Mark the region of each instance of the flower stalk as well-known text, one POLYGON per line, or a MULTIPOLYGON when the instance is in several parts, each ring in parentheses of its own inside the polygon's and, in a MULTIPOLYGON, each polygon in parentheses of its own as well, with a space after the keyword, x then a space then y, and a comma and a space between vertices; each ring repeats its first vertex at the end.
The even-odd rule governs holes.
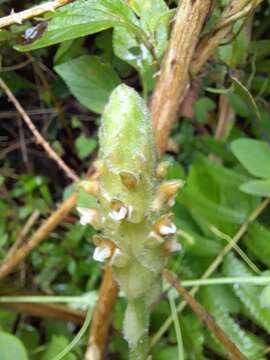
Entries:
MULTIPOLYGON (((165 167, 157 166, 155 146, 149 113, 143 100, 131 87, 121 84, 112 93, 103 114, 99 137, 100 142, 99 161, 99 171, 100 175, 95 186, 89 184, 89 190, 97 199, 96 209, 78 208, 82 224, 90 223, 95 227, 101 230, 101 235, 95 236, 94 242, 97 247, 94 253, 94 259, 111 265, 116 279, 127 300, 127 306, 124 322, 124 335, 129 344, 130 350, 130 359, 142 360, 146 359, 149 349, 148 331, 149 315, 149 307, 161 292, 161 274, 168 256, 171 251, 179 250, 179 244, 175 241, 176 229, 170 209, 174 202, 174 198, 181 184, 176 181, 163 182, 161 174, 166 175, 165 167)), ((84 188, 88 189, 88 184, 84 183, 84 188)))

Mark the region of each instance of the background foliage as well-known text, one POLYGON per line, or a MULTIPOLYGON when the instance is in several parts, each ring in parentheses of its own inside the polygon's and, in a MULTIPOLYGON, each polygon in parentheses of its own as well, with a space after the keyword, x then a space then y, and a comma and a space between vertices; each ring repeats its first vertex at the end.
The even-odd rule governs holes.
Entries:
MULTIPOLYGON (((178 273, 182 280, 199 279, 264 197, 270 197, 270 124, 269 105, 270 84, 269 80, 270 64, 269 5, 265 0, 249 19, 240 19, 235 24, 231 40, 220 46, 199 77, 199 88, 193 100, 191 111, 186 112, 173 128, 171 146, 165 158, 171 163, 168 178, 180 178, 185 184, 178 196, 174 207, 175 221, 180 229, 178 239, 182 246, 182 252, 171 257, 168 267, 178 273), (231 112, 226 121, 226 130, 220 139, 214 136, 224 101, 231 112)), ((25 107, 39 129, 59 155, 82 176, 95 158, 97 150, 97 131, 101 114, 111 92, 121 82, 134 86, 148 102, 155 84, 157 71, 168 41, 169 29, 177 5, 175 1, 132 0, 128 2, 117 0, 77 0, 42 19, 28 21, 0 31, 1 61, 0 75, 25 107), (46 32, 34 41, 28 39, 26 30, 37 25, 41 21, 46 22, 46 32)), ((57 167, 35 143, 31 134, 1 92, 0 178, 1 190, 0 209, 0 260, 4 260, 8 250, 17 239, 22 236, 21 230, 35 211, 36 219, 27 236, 35 231, 38 226, 72 190, 72 186, 57 167)), ((25 260, 15 273, 1 281, 1 295, 26 294, 81 296, 81 300, 67 305, 83 309, 93 306, 100 282, 101 267, 92 258, 94 246, 91 241, 94 229, 79 225, 75 211, 25 260)), ((270 350, 270 285, 263 286, 236 284, 207 286, 200 289, 198 299, 208 309, 231 340, 235 343, 248 359, 268 359, 270 350)), ((52 360, 67 346, 80 328, 75 323, 42 318, 8 309, 0 304, 0 348, 1 360, 52 360)), ((248 227, 237 249, 232 251, 222 259, 222 265, 210 276, 235 278, 269 275, 270 259, 270 233, 269 208, 248 227)), ((185 359, 227 359, 224 349, 200 323, 187 306, 178 317, 181 331, 185 359)), ((114 359, 127 359, 127 346, 121 335, 124 301, 121 295, 116 305, 107 358, 114 359)), ((178 359, 179 343, 175 324, 166 329, 153 349, 153 359, 178 359)), ((151 335, 155 336, 173 312, 172 304, 180 302, 178 295, 169 289, 170 303, 165 295, 154 307, 151 322, 151 335)), ((68 360, 82 359, 87 342, 87 335, 83 335, 63 359, 68 360)), ((34 5, 31 1, 24 2, 1 0, 0 15, 8 14, 13 7, 18 10, 34 5)), ((204 32, 211 31, 228 1, 218 0, 204 32)), ((85 202, 85 194, 81 193, 79 203, 85 202)))

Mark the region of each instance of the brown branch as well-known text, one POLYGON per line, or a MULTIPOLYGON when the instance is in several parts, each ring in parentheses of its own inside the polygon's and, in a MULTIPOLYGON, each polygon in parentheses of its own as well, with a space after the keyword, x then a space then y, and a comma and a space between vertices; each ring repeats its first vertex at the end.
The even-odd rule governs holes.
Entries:
POLYGON ((20 313, 32 315, 33 316, 47 319, 48 318, 66 321, 70 321, 76 324, 81 325, 83 324, 86 314, 86 312, 81 310, 73 309, 63 305, 46 303, 42 304, 18 303, 1 303, 0 308, 10 309, 20 313))
POLYGON ((19 102, 13 94, 5 82, 0 77, 0 86, 4 91, 9 99, 13 104, 33 134, 35 138, 37 143, 41 145, 49 156, 49 157, 53 159, 57 164, 65 173, 68 177, 74 181, 79 181, 79 178, 71 168, 65 164, 65 163, 59 156, 51 147, 48 142, 44 139, 33 123, 31 119, 19 102))
POLYGON ((215 321, 213 317, 204 309, 202 305, 198 303, 186 289, 182 287, 180 281, 176 278, 174 274, 169 271, 170 270, 164 269, 164 275, 168 282, 175 288, 185 301, 192 309, 202 323, 206 325, 208 329, 220 342, 231 356, 232 359, 237 360, 247 360, 246 358, 240 351, 236 346, 227 336, 224 332, 215 321))
POLYGON ((54 11, 58 8, 72 1, 73 0, 54 0, 56 1, 52 1, 38 5, 29 9, 16 13, 14 12, 7 16, 0 19, 0 29, 6 27, 7 27, 13 24, 22 24, 22 22, 26 20, 34 17, 39 16, 47 12, 54 11))
POLYGON ((195 55, 193 61, 191 65, 191 71, 193 75, 197 74, 212 55, 216 48, 220 45, 221 41, 227 37, 230 33, 235 22, 240 16, 248 16, 263 0, 232 0, 227 6, 222 13, 219 21, 215 28, 210 32, 203 37, 200 42, 196 50, 195 55))
POLYGON ((113 278, 112 270, 110 266, 105 267, 101 286, 97 303, 94 309, 90 331, 90 335, 87 350, 85 356, 85 360, 102 360, 104 357, 109 330, 111 324, 112 316, 112 312, 117 298, 118 290, 117 284, 113 278))
POLYGON ((78 193, 73 193, 47 220, 43 223, 27 242, 18 249, 13 255, 13 256, 8 259, 1 265, 0 270, 0 279, 3 278, 11 272, 15 266, 16 266, 37 246, 49 233, 55 229, 55 228, 66 216, 76 204, 78 193))
POLYGON ((209 13, 212 1, 208 0, 201 1, 181 0, 179 4, 169 44, 161 69, 157 84, 152 99, 151 104, 152 120, 155 131, 157 147, 159 155, 163 154, 166 148, 171 127, 177 116, 181 102, 186 93, 189 82, 189 69, 200 34, 205 21, 209 13))

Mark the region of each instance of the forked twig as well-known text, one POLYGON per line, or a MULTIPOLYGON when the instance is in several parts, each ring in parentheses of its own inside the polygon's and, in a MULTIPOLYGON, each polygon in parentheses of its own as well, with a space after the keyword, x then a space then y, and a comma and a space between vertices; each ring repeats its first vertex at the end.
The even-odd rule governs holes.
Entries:
POLYGON ((0 18, 0 29, 6 27, 7 27, 13 24, 20 24, 24 21, 31 18, 42 15, 43 14, 47 12, 54 11, 58 8, 72 1, 73 0, 55 0, 49 2, 38 5, 26 10, 16 13, 14 12, 7 16, 0 18))
POLYGON ((163 273, 168 282, 174 287, 185 301, 192 309, 202 323, 206 325, 209 330, 221 343, 234 360, 247 360, 246 358, 240 351, 232 341, 228 338, 224 332, 216 322, 210 313, 207 312, 200 303, 199 303, 193 297, 185 288, 181 286, 181 283, 169 270, 165 269, 163 273))
POLYGON ((9 99, 13 104, 18 112, 29 128, 33 134, 35 138, 37 143, 41 145, 49 156, 49 157, 53 159, 57 164, 65 173, 69 178, 76 182, 80 180, 77 174, 67 165, 65 163, 59 156, 51 147, 48 142, 44 139, 33 123, 31 119, 22 106, 13 94, 5 82, 0 77, 0 86, 4 91, 9 99))

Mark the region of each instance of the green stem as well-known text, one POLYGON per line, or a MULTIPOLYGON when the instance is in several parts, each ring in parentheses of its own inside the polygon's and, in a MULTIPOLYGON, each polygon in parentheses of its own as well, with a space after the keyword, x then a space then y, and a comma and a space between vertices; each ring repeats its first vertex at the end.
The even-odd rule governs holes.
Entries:
POLYGON ((149 315, 149 311, 146 305, 144 300, 140 299, 136 299, 129 302, 126 310, 124 324, 124 334, 129 344, 130 350, 130 360, 146 360, 149 349, 149 338, 148 333, 149 315))

